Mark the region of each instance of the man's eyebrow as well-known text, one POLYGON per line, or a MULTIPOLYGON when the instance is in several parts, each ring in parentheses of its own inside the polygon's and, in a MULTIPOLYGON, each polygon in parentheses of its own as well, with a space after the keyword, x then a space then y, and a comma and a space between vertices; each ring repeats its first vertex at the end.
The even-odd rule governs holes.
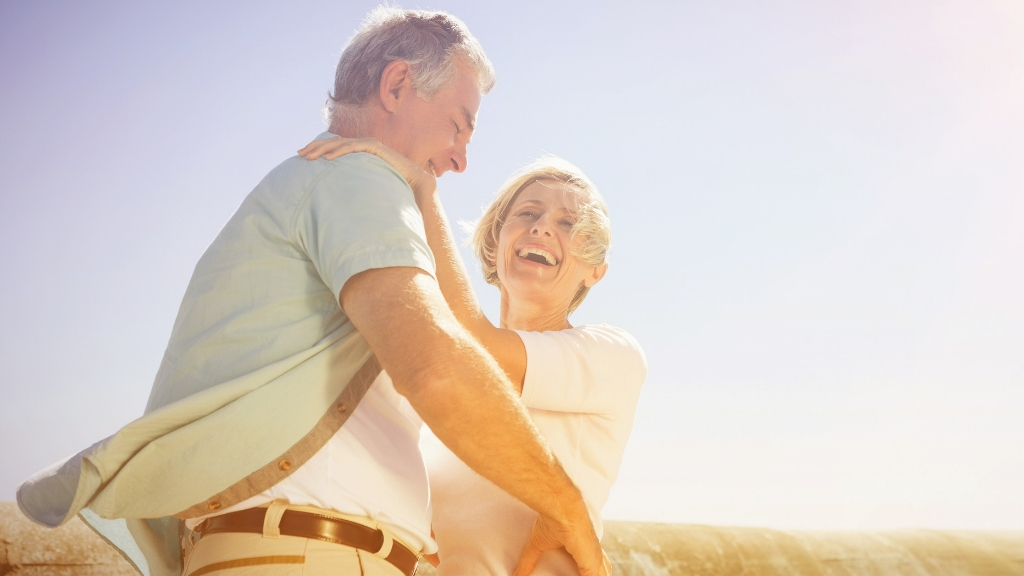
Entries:
POLYGON ((464 116, 464 120, 468 127, 471 131, 475 130, 475 124, 474 117, 464 105, 461 110, 464 116))

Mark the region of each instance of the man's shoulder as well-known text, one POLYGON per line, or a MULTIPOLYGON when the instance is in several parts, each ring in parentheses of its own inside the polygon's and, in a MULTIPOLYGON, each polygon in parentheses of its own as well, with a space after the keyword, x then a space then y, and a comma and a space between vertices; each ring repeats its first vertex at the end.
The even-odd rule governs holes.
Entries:
POLYGON ((303 182, 310 186, 325 180, 330 181, 347 182, 353 185, 365 184, 391 187, 410 188, 403 177, 386 162, 373 154, 365 153, 353 153, 331 160, 321 158, 309 160, 297 155, 287 159, 272 170, 269 176, 272 180, 280 182, 285 181, 303 182))
MULTIPOLYGON (((412 191, 403 177, 392 167, 379 157, 366 153, 353 153, 331 160, 321 158, 309 160, 297 155, 287 158, 271 170, 254 190, 254 196, 259 197, 269 194, 280 199, 286 198, 305 197, 315 188, 324 183, 332 192, 342 188, 357 190, 367 187, 374 190, 387 189, 412 191)), ((315 140, 324 140, 335 136, 329 132, 323 132, 317 136, 315 140)))
POLYGON ((305 207, 327 204, 336 206, 367 202, 394 205, 414 204, 413 192, 404 179, 388 164, 374 155, 363 153, 354 153, 332 160, 319 159, 309 160, 299 156, 288 158, 271 170, 242 202, 241 212, 246 213, 254 211, 294 216, 305 207))

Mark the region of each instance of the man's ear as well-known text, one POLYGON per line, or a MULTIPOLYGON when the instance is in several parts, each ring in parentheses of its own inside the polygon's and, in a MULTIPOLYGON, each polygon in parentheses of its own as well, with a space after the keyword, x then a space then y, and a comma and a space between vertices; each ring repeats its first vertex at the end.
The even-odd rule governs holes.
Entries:
POLYGON ((383 71, 379 87, 379 97, 385 110, 392 113, 398 110, 404 98, 412 92, 411 69, 409 63, 403 60, 395 60, 388 64, 383 71))
POLYGON ((584 278, 583 282, 586 287, 590 288, 600 281, 606 274, 608 267, 608 263, 604 263, 594 267, 593 273, 584 278))

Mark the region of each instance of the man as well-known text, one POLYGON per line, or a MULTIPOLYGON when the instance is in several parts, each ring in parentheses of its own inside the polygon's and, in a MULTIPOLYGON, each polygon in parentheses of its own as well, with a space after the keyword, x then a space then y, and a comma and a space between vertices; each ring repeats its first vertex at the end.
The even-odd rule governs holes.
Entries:
MULTIPOLYGON (((54 527, 78 514, 123 551, 144 574, 228 574, 413 574, 418 554, 434 552, 427 519, 426 480, 404 397, 441 440, 470 466, 541 513, 519 568, 527 574, 542 551, 565 545, 585 575, 609 571, 579 493, 537 433, 498 366, 453 318, 433 277, 434 265, 410 188, 387 164, 370 155, 352 155, 334 161, 291 159, 274 169, 248 196, 197 265, 180 310, 144 416, 111 437, 29 479, 18 491, 19 506, 32 519, 54 527)), ((466 148, 474 130, 481 97, 494 83, 493 69, 476 40, 459 20, 447 14, 381 7, 373 11, 341 55, 331 102, 331 132, 346 136, 374 136, 437 175, 466 170, 466 148)))

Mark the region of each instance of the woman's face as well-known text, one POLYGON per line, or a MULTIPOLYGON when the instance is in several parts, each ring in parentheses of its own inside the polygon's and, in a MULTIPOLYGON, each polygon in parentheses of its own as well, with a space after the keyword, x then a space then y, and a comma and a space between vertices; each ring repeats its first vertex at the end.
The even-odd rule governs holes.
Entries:
POLYGON ((560 182, 549 180, 539 180, 531 183, 521 190, 511 205, 499 234, 496 266, 499 280, 503 289, 507 291, 513 302, 527 303, 549 307, 553 312, 563 307, 565 311, 581 285, 592 286, 603 274, 605 267, 583 264, 573 255, 570 234, 577 219, 578 200, 575 191, 560 182))

